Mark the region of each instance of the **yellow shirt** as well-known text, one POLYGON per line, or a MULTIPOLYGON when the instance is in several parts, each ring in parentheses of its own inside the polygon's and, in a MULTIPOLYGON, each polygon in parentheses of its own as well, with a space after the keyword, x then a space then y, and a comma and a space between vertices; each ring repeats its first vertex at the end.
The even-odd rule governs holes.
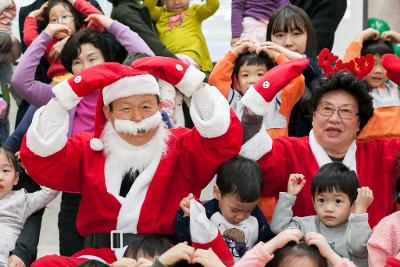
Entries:
POLYGON ((199 5, 195 4, 186 10, 180 13, 173 13, 168 11, 163 7, 156 7, 156 0, 145 0, 143 4, 149 8, 152 20, 156 22, 156 26, 160 39, 171 52, 177 54, 184 54, 190 57, 200 65, 202 71, 206 72, 210 72, 212 68, 212 64, 206 42, 201 30, 201 22, 215 13, 219 6, 219 0, 206 0, 206 4, 199 5))

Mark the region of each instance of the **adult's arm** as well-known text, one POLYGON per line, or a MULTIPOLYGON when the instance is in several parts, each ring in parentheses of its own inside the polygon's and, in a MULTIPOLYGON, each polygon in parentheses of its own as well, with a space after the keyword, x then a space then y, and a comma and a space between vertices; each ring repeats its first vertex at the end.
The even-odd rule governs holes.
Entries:
POLYGON ((30 266, 32 262, 36 259, 37 249, 37 245, 38 245, 41 226, 42 218, 45 209, 42 209, 33 214, 27 219, 21 232, 16 242, 15 247, 13 251, 11 251, 10 255, 14 255, 20 258, 24 262, 26 266, 30 266))
POLYGON ((51 91, 52 86, 39 81, 35 81, 35 73, 36 69, 39 64, 40 60, 43 55, 47 45, 52 39, 50 35, 43 31, 39 36, 25 52, 21 58, 19 63, 14 71, 11 83, 20 94, 29 102, 34 105, 38 107, 42 106, 48 102, 53 95, 51 91))
POLYGON ((243 30, 242 22, 243 20, 243 13, 246 2, 246 0, 232 0, 231 20, 231 24, 232 38, 238 38, 240 37, 243 30))
POLYGON ((117 20, 123 24, 128 26, 131 30, 137 33, 146 43, 154 53, 155 55, 176 58, 174 54, 170 52, 160 40, 155 32, 151 29, 149 25, 146 24, 141 16, 140 12, 134 8, 130 8, 123 6, 124 9, 118 7, 111 12, 111 17, 116 20, 117 20))

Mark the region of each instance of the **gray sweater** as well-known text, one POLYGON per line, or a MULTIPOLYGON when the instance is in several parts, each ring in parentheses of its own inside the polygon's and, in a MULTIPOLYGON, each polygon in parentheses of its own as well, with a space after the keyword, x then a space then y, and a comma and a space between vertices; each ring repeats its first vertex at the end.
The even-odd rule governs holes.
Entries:
POLYGON ((372 231, 368 223, 368 213, 359 214, 353 213, 349 216, 347 223, 334 227, 327 227, 319 220, 318 216, 293 217, 292 207, 295 203, 296 197, 288 194, 284 192, 280 192, 279 197, 270 226, 272 231, 276 234, 287 228, 296 228, 302 231, 303 236, 309 232, 314 232, 322 234, 326 238, 333 250, 341 256, 348 258, 352 261, 359 267, 368 267, 368 254, 366 245, 372 231))

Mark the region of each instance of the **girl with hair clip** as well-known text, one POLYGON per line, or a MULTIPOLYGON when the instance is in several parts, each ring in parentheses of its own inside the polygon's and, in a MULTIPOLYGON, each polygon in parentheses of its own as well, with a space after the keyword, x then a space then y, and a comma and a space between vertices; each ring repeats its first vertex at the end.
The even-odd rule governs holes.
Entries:
POLYGON ((52 36, 52 40, 48 43, 44 54, 50 65, 47 74, 48 78, 51 79, 53 84, 55 84, 72 76, 63 66, 59 59, 61 51, 70 36, 86 25, 102 31, 102 27, 98 25, 90 25, 85 23, 84 18, 92 14, 103 14, 88 2, 84 0, 50 0, 42 5, 40 9, 35 10, 29 13, 24 22, 23 35, 23 40, 28 48, 39 35, 38 30, 38 21, 42 20, 45 25, 64 25, 64 28, 59 28, 57 32, 52 36))
POLYGON ((248 252, 244 256, 234 267, 243 267, 247 266, 260 267, 293 267, 297 266, 310 267, 325 267, 329 266, 340 267, 355 267, 356 265, 349 260, 341 257, 335 253, 326 240, 321 234, 311 232, 304 236, 304 241, 301 241, 302 237, 301 231, 297 229, 287 229, 280 233, 275 237, 266 243, 261 242, 248 252))
POLYGON ((385 31, 380 36, 378 31, 372 28, 368 28, 360 33, 352 42, 346 51, 344 59, 346 62, 365 55, 369 54, 373 55, 374 60, 374 64, 370 73, 364 78, 370 87, 369 92, 373 99, 374 112, 372 117, 357 137, 358 140, 366 140, 374 138, 400 137, 400 99, 399 88, 400 80, 394 80, 388 77, 395 73, 399 73, 400 69, 398 64, 399 60, 394 54, 392 43, 400 43, 400 33, 393 31, 385 31), (391 60, 383 60, 384 54, 387 59, 391 60))
POLYGON ((260 45, 269 50, 273 50, 285 55, 288 60, 291 60, 306 57, 309 61, 309 65, 302 73, 305 80, 305 89, 301 100, 292 109, 288 128, 289 136, 304 136, 308 135, 311 128, 311 117, 307 103, 310 94, 309 90, 311 82, 316 78, 321 76, 322 72, 316 62, 316 37, 314 29, 310 19, 306 13, 300 8, 293 5, 287 5, 279 8, 271 15, 267 29, 266 42, 260 45))
MULTIPOLYGON (((12 82, 18 92, 32 104, 37 107, 43 106, 53 97, 52 86, 35 80, 35 71, 44 52, 48 43, 51 41, 53 36, 59 31, 65 30, 67 26, 58 24, 49 24, 45 29, 26 51, 15 71, 12 82)), ((104 62, 113 61, 109 47, 103 34, 91 29, 82 29, 70 37, 62 51, 61 57, 61 61, 66 69, 72 73, 76 74, 87 68, 104 62)), ((76 214, 79 204, 80 198, 79 194, 64 192, 62 197, 60 215, 59 213, 60 245, 60 253, 63 255, 71 255, 76 251, 83 247, 83 239, 78 234, 76 230, 75 221, 76 214)), ((104 15, 96 14, 92 14, 87 18, 87 22, 95 22, 101 25, 110 31, 125 48, 128 51, 133 51, 146 54, 152 56, 153 53, 143 40, 126 26, 104 15)), ((73 136, 83 131, 93 132, 96 106, 98 91, 94 91, 91 95, 84 97, 77 107, 69 111, 70 112, 71 124, 68 135, 73 136)), ((28 113, 24 116, 31 116, 31 118, 26 120, 24 118, 25 125, 20 124, 16 131, 23 134, 27 131, 20 129, 29 127, 35 109, 32 105, 28 113)))
POLYGON ((368 257, 370 267, 379 267, 383 266, 388 267, 396 267, 400 266, 400 213, 399 209, 400 201, 400 174, 397 179, 394 192, 394 196, 395 204, 397 207, 397 211, 389 215, 384 218, 377 224, 373 230, 372 234, 367 244, 369 259, 368 257))

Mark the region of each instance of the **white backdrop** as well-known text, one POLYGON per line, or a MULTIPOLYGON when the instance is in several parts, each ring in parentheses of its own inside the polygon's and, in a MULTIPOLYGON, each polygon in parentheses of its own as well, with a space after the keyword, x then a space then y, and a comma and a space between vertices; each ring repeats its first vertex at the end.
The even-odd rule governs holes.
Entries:
MULTIPOLYGON (((206 38, 212 60, 216 61, 223 56, 223 55, 229 48, 231 33, 230 29, 231 5, 231 0, 220 0, 220 7, 216 14, 203 23, 203 32, 206 38)), ((363 0, 348 0, 348 8, 344 17, 335 35, 335 42, 333 51, 338 54, 343 56, 345 49, 357 33, 362 30, 363 22, 363 0)), ((106 0, 98 0, 103 9, 106 14, 109 14, 111 9, 111 4, 106 0)), ((24 6, 33 2, 33 0, 15 0, 18 6, 24 6)), ((16 18, 15 22, 14 29, 16 36, 19 36, 18 31, 18 22, 16 18)), ((192 3, 201 3, 201 0, 191 0, 192 3)))

